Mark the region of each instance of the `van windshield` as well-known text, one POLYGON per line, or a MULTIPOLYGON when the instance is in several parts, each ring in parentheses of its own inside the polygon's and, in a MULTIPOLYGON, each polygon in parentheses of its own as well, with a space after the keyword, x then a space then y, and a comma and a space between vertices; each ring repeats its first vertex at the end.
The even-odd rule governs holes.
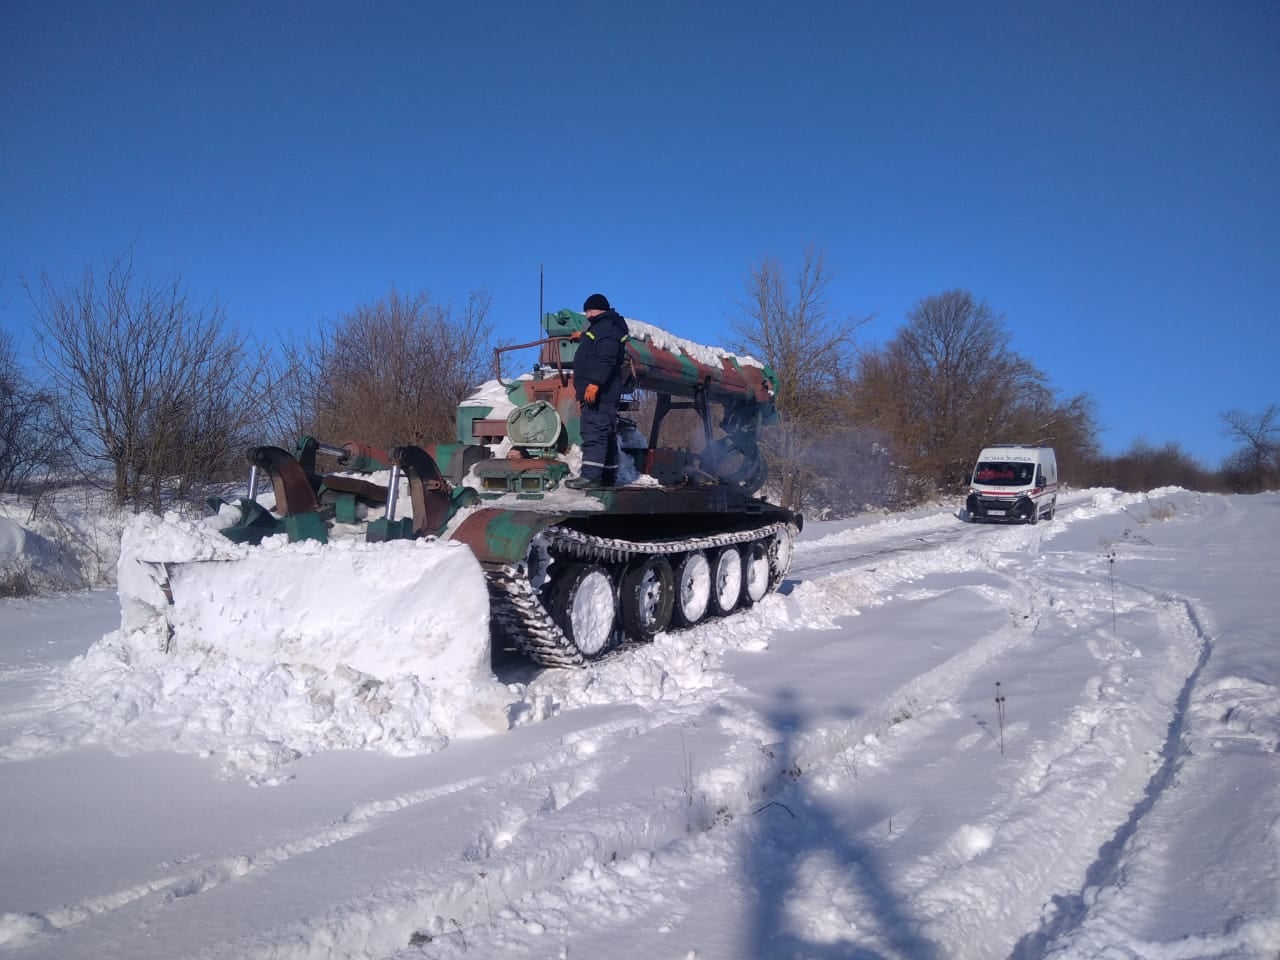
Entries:
POLYGON ((1025 462, 980 461, 976 466, 973 477, 974 482, 994 486, 1026 486, 1032 482, 1034 464, 1025 462))

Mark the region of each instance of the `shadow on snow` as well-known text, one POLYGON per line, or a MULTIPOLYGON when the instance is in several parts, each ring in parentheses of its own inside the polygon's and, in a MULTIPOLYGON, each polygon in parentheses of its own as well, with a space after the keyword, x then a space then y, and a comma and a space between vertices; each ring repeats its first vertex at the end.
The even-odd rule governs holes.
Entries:
MULTIPOLYGON (((879 852, 872 846, 852 836, 831 808, 831 797, 815 796, 796 756, 796 741, 803 731, 806 719, 792 691, 783 690, 767 718, 783 738, 772 747, 780 776, 753 815, 757 822, 746 834, 748 846, 743 855, 743 876, 751 896, 743 954, 746 960, 876 960, 889 954, 929 960, 937 956, 935 947, 917 935, 915 921, 901 910, 899 899, 885 878, 879 852), (819 865, 844 893, 845 909, 829 901, 814 905, 814 888, 824 884, 812 874, 819 865), (804 931, 806 920, 821 912, 821 930, 804 931), (846 933, 832 928, 840 922, 848 925, 846 933), (843 914, 833 924, 831 914, 843 914)), ((846 794, 849 804, 858 803, 856 795, 846 794)))

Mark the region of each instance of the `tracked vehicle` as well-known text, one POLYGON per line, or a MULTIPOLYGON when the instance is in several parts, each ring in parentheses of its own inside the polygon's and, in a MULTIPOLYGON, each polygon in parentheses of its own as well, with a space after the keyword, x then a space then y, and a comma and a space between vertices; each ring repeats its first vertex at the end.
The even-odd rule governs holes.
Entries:
POLYGON ((490 599, 492 638, 548 666, 575 666, 602 658, 620 648, 754 604, 782 582, 803 517, 757 496, 767 477, 758 432, 776 418, 774 373, 757 361, 701 346, 632 320, 625 361, 629 389, 619 430, 619 473, 616 487, 582 491, 566 488, 581 441, 573 380, 574 332, 587 328, 586 316, 567 309, 542 317, 544 339, 497 351, 498 377, 459 405, 455 443, 376 450, 354 442, 333 447, 305 437, 292 452, 274 446, 250 449, 250 496, 239 501, 239 517, 222 534, 247 545, 282 532, 290 541, 320 540, 353 533, 374 542, 435 537, 465 543, 482 566, 490 599), (533 371, 507 382, 501 378, 505 351, 539 348, 533 371), (269 509, 255 500, 257 479, 268 475, 275 503, 269 509), (323 472, 316 467, 318 454, 335 458, 338 470, 323 472), (676 425, 684 430, 684 442, 666 444, 676 425))

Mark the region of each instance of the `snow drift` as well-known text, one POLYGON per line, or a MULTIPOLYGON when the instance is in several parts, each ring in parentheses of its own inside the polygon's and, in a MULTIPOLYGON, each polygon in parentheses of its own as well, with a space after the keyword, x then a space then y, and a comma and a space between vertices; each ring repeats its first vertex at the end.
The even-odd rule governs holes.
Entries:
POLYGON ((479 564, 465 545, 440 541, 399 541, 371 544, 350 540, 288 543, 283 536, 269 537, 259 547, 230 543, 211 524, 193 523, 170 515, 163 520, 142 516, 124 532, 118 578, 124 631, 172 629, 174 645, 261 663, 307 663, 328 671, 344 666, 383 680, 406 674, 447 686, 489 673, 488 593, 479 564), (160 586, 166 580, 173 596, 171 605, 160 586))
POLYGON ((193 522, 173 516, 137 516, 123 533, 118 572, 121 625, 69 665, 60 694, 62 724, 4 746, 0 760, 61 751, 76 743, 103 742, 127 752, 164 748, 223 756, 225 774, 275 783, 281 763, 321 750, 374 748, 393 754, 432 752, 452 739, 506 728, 507 690, 491 675, 487 592, 478 562, 464 545, 438 541, 289 543, 280 535, 254 548, 230 542, 219 533, 222 517, 193 522))

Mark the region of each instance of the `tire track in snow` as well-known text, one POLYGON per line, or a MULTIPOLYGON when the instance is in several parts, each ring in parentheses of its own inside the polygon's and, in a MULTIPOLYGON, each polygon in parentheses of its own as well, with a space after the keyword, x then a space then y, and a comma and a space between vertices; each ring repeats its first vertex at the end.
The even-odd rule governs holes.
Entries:
MULTIPOLYGON (((1052 589, 1041 589, 1033 576, 1025 586, 1018 580, 1011 581, 1007 604, 1015 624, 1022 622, 1022 628, 1005 631, 1007 639, 979 644, 895 691, 881 707, 882 720, 887 712, 884 708, 900 697, 918 709, 912 723, 895 730, 896 750, 908 750, 928 732, 929 713, 937 706, 944 706, 957 689, 969 682, 975 672, 1005 649, 1017 646, 1022 640, 1033 638, 1046 611, 1063 599, 1052 589)), ((1089 727, 1077 723, 1059 743, 1030 765, 1042 771, 1031 778, 1040 782, 1039 792, 1013 791, 990 821, 971 827, 972 838, 956 838, 957 847, 939 852, 946 861, 961 860, 957 871, 943 878, 943 886, 970 886, 962 881, 950 882, 957 873, 963 876, 975 854, 987 848, 993 834, 1009 826, 1030 823, 1028 845, 1035 846, 1037 816, 1023 817, 1017 812, 1030 802, 1042 808, 1056 809, 1043 773, 1056 762, 1069 762, 1074 751, 1090 751, 1092 737, 1089 727)), ((653 869, 662 874, 646 883, 644 889, 657 892, 680 876, 679 866, 671 866, 670 844, 660 859, 652 851, 638 850, 630 858, 619 855, 619 867, 590 861, 580 868, 576 883, 584 882, 583 875, 607 885, 612 870, 627 870, 631 876, 653 869), (657 858, 668 862, 663 867, 651 867, 657 858)), ((523 902, 512 904, 503 923, 505 932, 494 933, 505 954, 520 941, 525 920, 521 912, 532 916, 567 915, 576 928, 582 918, 572 909, 573 897, 567 892, 553 895, 549 887, 545 895, 536 895, 534 904, 523 902)), ((1011 890, 1011 899, 1022 905, 1014 908, 1033 914, 1059 877, 1061 862, 1082 854, 1087 862, 1095 847, 1088 838, 1088 831, 1077 831, 1083 839, 1065 852, 1045 848, 1045 838, 1041 837, 1036 856, 1051 869, 1042 872, 1040 882, 1024 890, 1011 890)), ((801 765, 820 771, 823 765, 829 766, 839 750, 856 741, 859 725, 854 723, 828 726, 788 755, 788 759, 803 758, 801 765)), ((988 928, 992 915, 989 904, 984 904, 976 924, 958 924, 956 928, 940 931, 939 944, 974 944, 980 956, 1000 939, 988 928)), ((757 771, 756 784, 763 786, 756 801, 773 796, 786 799, 792 771, 775 768, 757 771)), ((459 943, 464 953, 469 932, 473 946, 482 930, 459 928, 442 931, 450 945, 438 944, 450 957, 456 954, 459 943)), ((911 828, 911 810, 897 813, 898 837, 911 828)), ((672 910, 670 899, 657 896, 652 909, 657 913, 672 910)), ((858 927, 875 929, 876 916, 857 916, 858 927)), ((1104 778, 1100 793, 1105 798, 1117 777, 1104 778)), ((1110 653, 1090 646, 1091 654, 1101 660, 1113 659, 1110 653)), ((635 911, 645 912, 644 906, 627 899, 633 925, 635 911)), ((883 824, 878 824, 869 832, 878 839, 884 836, 883 824)), ((1027 549, 1038 550, 1040 535, 1028 539, 1027 549)), ((1087 607, 1091 584, 1080 589, 1087 607)), ((742 808, 722 808, 723 812, 743 814, 742 808)), ((881 950, 886 943, 882 940, 866 946, 881 950)), ((545 956, 536 946, 527 956, 545 956)), ((596 922, 606 926, 609 918, 601 915, 596 922)), ((1134 763, 1143 766, 1141 749, 1134 763)), ((989 864, 980 864, 976 869, 991 870, 989 864)), ((1016 736, 1016 727, 1009 728, 1010 737, 1016 736)), ((807 775, 807 771, 795 771, 794 776, 807 775)), ((898 943, 920 943, 910 938, 898 943)), ((929 897, 928 883, 922 895, 929 897)), ((543 941, 541 950, 551 946, 543 941)), ((1061 838, 1055 833, 1054 844, 1061 838)))
MULTIPOLYGON (((568 790, 568 803, 555 803, 556 789, 550 781, 563 777, 563 770, 541 771, 519 791, 506 793, 508 814, 485 823, 480 840, 451 860, 436 865, 430 878, 402 878, 378 891, 340 905, 320 917, 296 921, 202 953, 200 957, 303 958, 353 955, 386 957, 403 948, 415 937, 473 933, 493 922, 493 902, 499 897, 513 904, 593 865, 623 862, 669 847, 694 832, 730 822, 787 787, 794 777, 793 764, 803 769, 830 762, 850 745, 893 726, 904 702, 911 702, 919 715, 947 702, 985 663, 1034 636, 1040 615, 1031 596, 1021 598, 1013 622, 894 689, 848 723, 834 723, 801 737, 790 753, 769 751, 764 743, 749 745, 732 762, 707 770, 699 780, 729 786, 724 792, 711 791, 696 804, 674 789, 642 806, 628 797, 610 803, 593 794, 591 820, 584 822, 571 800, 593 788, 600 775, 590 773, 585 790, 568 790)), ((898 569, 890 562, 876 574, 883 591, 919 574, 909 563, 898 569)), ((986 570, 989 551, 960 551, 949 559, 949 570, 962 563, 986 570)), ((649 726, 649 733, 671 720, 649 726)))
MULTIPOLYGON (((370 895, 339 905, 318 922, 309 919, 270 935, 270 944, 255 935, 207 955, 303 957, 400 949, 423 925, 424 918, 449 917, 474 926, 491 910, 491 877, 503 885, 503 896, 515 899, 555 883, 565 874, 588 864, 666 846, 687 834, 691 826, 690 806, 679 798, 642 806, 627 801, 603 808, 589 829, 579 822, 572 801, 594 790, 597 777, 573 750, 568 750, 557 767, 542 762, 520 772, 526 780, 509 816, 493 816, 465 848, 431 879, 401 878, 370 895), (582 766, 582 776, 564 782, 564 771, 582 766), (554 835, 558 832, 574 834, 569 841, 554 835), (554 832, 548 841, 542 826, 554 832), (478 872, 477 862, 492 869, 478 872)), ((80 904, 90 912, 78 915, 76 922, 117 909, 121 904, 161 897, 152 910, 230 886, 357 837, 388 817, 423 805, 442 793, 427 791, 420 796, 406 793, 353 810, 342 822, 260 851, 224 856, 180 875, 80 904)), ((989 658, 1031 635, 1014 630, 956 655, 956 662, 926 673, 887 695, 861 722, 818 732, 800 746, 799 760, 806 766, 828 762, 863 731, 883 729, 904 699, 916 698, 925 709, 952 696, 961 680, 989 658)), ((742 812, 786 783, 787 772, 774 758, 758 753, 715 772, 736 784, 730 812, 742 812)), ((979 539, 990 549, 1009 537, 1036 546, 1044 531, 1005 530, 962 526, 949 541, 979 539)), ((912 577, 913 570, 895 570, 894 557, 947 546, 943 543, 901 546, 878 554, 889 559, 874 577, 883 590, 912 577)), ((683 718, 687 700, 647 726, 646 732, 683 718)), ((494 784, 487 779, 458 784, 457 790, 474 790, 494 784)), ((976 549, 969 555, 976 566, 990 555, 988 549, 976 549)), ((504 781, 508 793, 520 785, 510 776, 504 781)), ((856 613, 856 601, 844 613, 856 613)))
MULTIPOLYGON (((935 917, 921 928, 944 957, 990 956, 1011 917, 1023 916, 1022 929, 1033 923, 1045 903, 1075 877, 1090 876, 1087 886, 1116 872, 1108 843, 1129 835, 1169 778, 1168 758, 1176 753, 1176 735, 1194 679, 1207 656, 1208 639, 1193 607, 1182 599, 1156 595, 1140 586, 1123 584, 1130 598, 1143 597, 1134 607, 1150 606, 1153 597, 1169 643, 1144 654, 1119 640, 1085 644, 1103 667, 1098 690, 1100 710, 1079 706, 1057 740, 1044 746, 1020 778, 1024 788, 1010 791, 997 808, 971 827, 973 838, 956 837, 955 850, 942 849, 907 873, 915 891, 903 894, 921 915, 935 917), (1132 679, 1121 664, 1131 659, 1146 682, 1153 672, 1156 692, 1134 702, 1120 689, 1132 679), (1105 738, 1131 743, 1132 750, 1116 750, 1105 738), (1164 755, 1166 764, 1152 773, 1152 755, 1164 755), (1004 891, 995 910, 990 893, 1004 891), (995 838, 1001 838, 1003 849, 989 849, 995 838)), ((1077 634, 1113 635, 1110 612, 1097 603, 1095 584, 1083 582, 1076 600, 1061 569, 1035 572, 1011 582, 1009 613, 1017 613, 1017 591, 1023 590, 1037 628, 1044 613, 1077 603, 1092 611, 1092 622, 1069 624, 1077 634)), ((920 711, 910 723, 894 730, 893 755, 907 754, 928 730, 930 714, 920 711)), ((867 844, 883 843, 883 823, 869 831, 867 844)), ((875 914, 855 917, 859 927, 875 927, 875 914)), ((1029 552, 1039 552, 1039 533, 1025 544, 1029 552)), ((1042 952, 1014 954, 1020 958, 1042 956, 1042 952)), ((963 743, 968 747, 981 737, 975 733, 963 743)), ((910 810, 895 814, 900 825, 910 810)), ((862 944, 880 951, 884 943, 862 944)))
POLYGON ((444 786, 402 795, 372 804, 360 804, 339 821, 291 840, 251 852, 221 855, 174 874, 167 873, 153 879, 40 912, 35 910, 21 915, 7 914, 0 918, 22 928, 25 936, 40 934, 55 934, 151 898, 160 898, 143 912, 153 914, 166 904, 210 891, 224 884, 338 843, 353 839, 371 828, 379 816, 452 794, 482 782, 487 778, 475 778, 444 786))
POLYGON ((1201 672, 1212 654, 1213 644, 1194 603, 1188 599, 1155 594, 1130 584, 1130 589, 1145 592, 1163 606, 1179 608, 1190 632, 1197 642, 1199 652, 1178 693, 1159 754, 1162 762, 1151 775, 1140 797, 1108 840, 1098 848, 1096 856, 1085 871, 1084 880, 1078 890, 1068 895, 1054 895, 1052 902, 1052 911, 1039 928, 1021 939, 1010 954, 1011 960, 1038 960, 1070 943, 1072 936, 1088 919, 1090 904, 1095 897, 1088 892, 1113 886, 1118 882, 1125 847, 1138 831, 1142 821, 1173 782, 1179 757, 1185 750, 1184 738, 1190 701, 1201 672))
MULTIPOLYGON (((1143 682, 1151 684, 1147 696, 1135 698, 1123 689, 1135 681, 1129 670, 1115 662, 1108 663, 1095 683, 1094 698, 1076 705, 1056 738, 1033 749, 1014 785, 974 828, 999 843, 983 847, 983 856, 953 864, 922 865, 913 899, 922 913, 932 918, 923 929, 935 944, 982 944, 980 948, 951 947, 949 957, 980 957, 997 947, 1006 930, 1031 927, 1049 903, 1061 904, 1063 890, 1081 890, 1080 878, 1100 875, 1099 864, 1115 862, 1109 848, 1140 812, 1144 786, 1157 781, 1161 773, 1152 771, 1153 760, 1168 743, 1165 733, 1176 720, 1179 708, 1169 709, 1181 689, 1188 689, 1201 655, 1179 609, 1165 608, 1160 615, 1176 638, 1167 649, 1140 659, 1143 682)), ((1009 943, 1017 957, 1036 956, 1017 952, 1023 948, 1009 943)))
MULTIPOLYGON (((355 804, 342 817, 288 839, 263 846, 184 863, 185 869, 46 910, 0 916, 0 928, 9 927, 20 932, 24 939, 46 939, 95 919, 100 921, 126 908, 135 908, 119 920, 127 926, 154 923, 158 916, 172 905, 243 880, 251 880, 307 856, 357 839, 402 813, 463 792, 485 789, 501 794, 509 792, 539 776, 556 783, 562 771, 582 764, 583 744, 630 734, 645 723, 646 717, 631 717, 586 727, 565 736, 560 749, 497 774, 466 778, 440 785, 355 804)), ((460 842, 464 859, 477 859, 477 851, 496 843, 500 831, 478 827, 472 840, 460 842)), ((557 788, 563 798, 573 796, 573 786, 557 788)))

